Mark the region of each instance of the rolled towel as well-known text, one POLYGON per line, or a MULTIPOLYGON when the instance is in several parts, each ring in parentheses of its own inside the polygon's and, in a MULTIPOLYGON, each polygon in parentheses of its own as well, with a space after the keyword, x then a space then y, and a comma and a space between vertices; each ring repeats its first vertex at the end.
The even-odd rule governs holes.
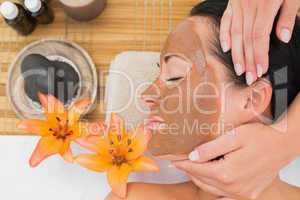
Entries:
MULTIPOLYGON (((141 122, 147 116, 146 113, 140 110, 148 111, 147 110, 146 106, 140 101, 139 96, 158 76, 160 71, 157 65, 160 59, 160 53, 152 52, 124 52, 120 54, 112 61, 108 78, 106 92, 107 120, 111 111, 117 113, 126 121, 129 126, 135 126, 141 122)), ((134 173, 129 176, 129 181, 151 183, 169 184, 185 182, 189 179, 177 169, 169 167, 170 163, 169 161, 154 158, 160 167, 160 173, 134 173)))

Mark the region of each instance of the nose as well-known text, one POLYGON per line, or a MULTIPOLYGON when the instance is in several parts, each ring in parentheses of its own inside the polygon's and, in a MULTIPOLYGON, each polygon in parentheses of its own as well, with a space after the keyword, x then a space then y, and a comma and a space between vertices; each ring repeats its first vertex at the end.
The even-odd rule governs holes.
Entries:
POLYGON ((160 96, 160 92, 161 92, 158 84, 159 82, 160 81, 156 81, 151 85, 142 93, 141 97, 145 104, 150 108, 152 108, 158 105, 159 103, 160 96))
POLYGON ((146 105, 150 108, 151 108, 155 107, 158 103, 157 104, 157 99, 150 97, 152 96, 147 96, 144 95, 143 94, 142 99, 146 105))

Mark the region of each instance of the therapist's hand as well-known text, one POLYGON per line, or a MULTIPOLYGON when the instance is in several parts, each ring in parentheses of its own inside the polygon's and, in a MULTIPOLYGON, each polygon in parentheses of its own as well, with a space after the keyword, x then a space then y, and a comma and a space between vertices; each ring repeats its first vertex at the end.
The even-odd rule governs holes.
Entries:
POLYGON ((287 133, 280 132, 275 128, 256 123, 254 124, 249 124, 236 128, 233 132, 224 135, 208 143, 202 145, 190 154, 190 160, 173 162, 175 167, 187 173, 195 184, 205 191, 219 196, 223 196, 235 199, 241 198, 254 199, 260 195, 271 183, 276 177, 281 169, 295 158, 298 154, 300 146, 298 140, 289 138, 287 133), (223 158, 217 160, 214 158, 219 158, 224 155, 223 158))
POLYGON ((230 0, 227 8, 221 20, 220 35, 221 46, 222 46, 224 53, 232 49, 232 55, 236 73, 240 75, 246 72, 246 79, 248 84, 250 85, 259 77, 266 73, 269 65, 268 58, 270 35, 275 18, 281 8, 281 10, 278 23, 276 29, 277 36, 282 41, 286 43, 290 41, 293 30, 298 9, 300 5, 300 0, 230 0))

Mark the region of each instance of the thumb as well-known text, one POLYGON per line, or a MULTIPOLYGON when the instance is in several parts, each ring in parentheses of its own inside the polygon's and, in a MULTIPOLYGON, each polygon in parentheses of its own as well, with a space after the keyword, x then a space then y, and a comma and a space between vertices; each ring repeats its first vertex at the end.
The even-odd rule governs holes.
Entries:
POLYGON ((189 154, 189 160, 202 163, 211 161, 212 160, 222 156, 238 149, 242 146, 241 145, 236 134, 234 132, 236 131, 232 131, 210 142, 203 144, 195 149, 194 151, 189 154))
POLYGON ((299 8, 299 4, 298 0, 294 0, 290 1, 285 1, 281 9, 280 16, 277 24, 276 31, 278 38, 283 42, 288 43, 290 40, 291 39, 294 27, 298 9, 299 8))

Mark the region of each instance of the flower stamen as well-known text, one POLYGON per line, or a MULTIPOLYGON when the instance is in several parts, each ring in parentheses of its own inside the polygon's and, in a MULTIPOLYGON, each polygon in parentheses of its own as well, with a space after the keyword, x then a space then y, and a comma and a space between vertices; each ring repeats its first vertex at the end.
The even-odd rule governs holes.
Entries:
POLYGON ((119 142, 123 139, 122 138, 121 135, 117 135, 117 138, 119 142))
POLYGON ((113 159, 113 164, 119 166, 123 165, 122 164, 127 162, 124 156, 115 156, 113 159))

